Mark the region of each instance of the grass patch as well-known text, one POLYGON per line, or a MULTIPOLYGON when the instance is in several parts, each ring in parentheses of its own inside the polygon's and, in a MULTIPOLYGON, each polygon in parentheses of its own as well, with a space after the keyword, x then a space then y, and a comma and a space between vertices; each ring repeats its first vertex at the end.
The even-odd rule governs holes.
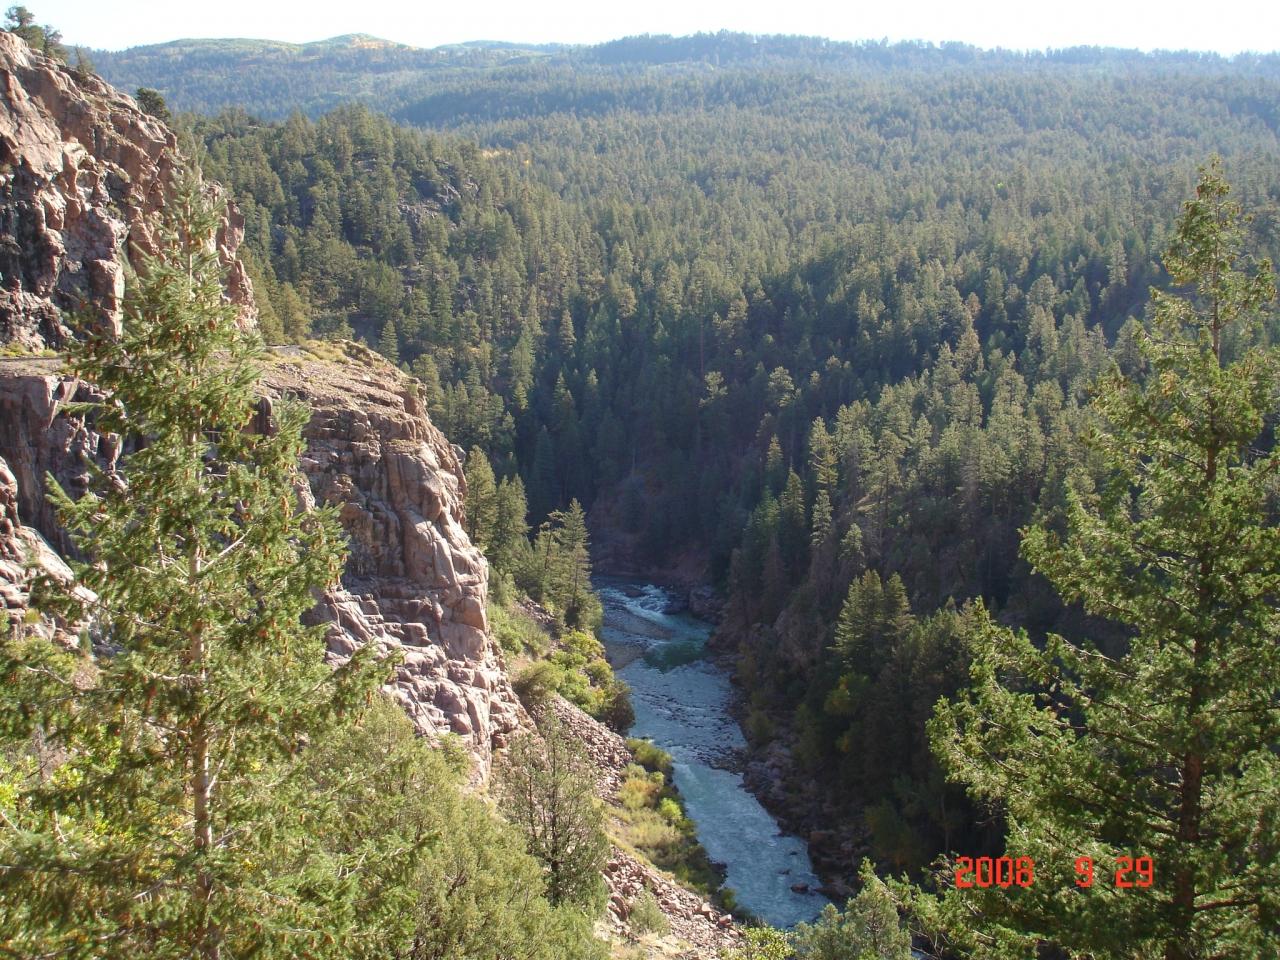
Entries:
POLYGON ((687 816, 671 777, 672 763, 671 756, 648 741, 629 740, 628 745, 637 761, 626 768, 618 793, 619 807, 617 811, 621 840, 641 854, 657 867, 670 873, 682 884, 727 909, 726 896, 731 898, 731 892, 722 888, 724 877, 722 871, 716 868, 697 838, 693 822, 687 816))
POLYGON ((0 345, 0 357, 11 358, 52 358, 58 356, 58 351, 48 347, 36 348, 17 340, 0 345))

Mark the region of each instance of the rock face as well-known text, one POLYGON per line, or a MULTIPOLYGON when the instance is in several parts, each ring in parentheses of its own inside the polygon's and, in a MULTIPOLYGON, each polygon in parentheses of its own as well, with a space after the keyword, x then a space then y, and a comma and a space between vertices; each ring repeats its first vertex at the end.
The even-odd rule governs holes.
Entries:
POLYGON ((280 356, 264 379, 270 395, 301 398, 313 409, 305 434, 309 446, 300 463, 317 502, 336 506, 350 538, 350 554, 342 585, 325 593, 311 620, 329 623, 329 651, 336 658, 346 657, 365 642, 402 648, 404 659, 390 688, 420 731, 427 735, 454 734, 464 738, 486 771, 493 747, 502 746, 523 717, 486 619, 488 564, 462 528, 465 481, 454 449, 431 423, 418 400, 414 382, 367 349, 350 344, 341 359, 310 359, 303 353, 280 356))
MULTIPOLYGON (((491 753, 523 719, 486 620, 487 564, 462 529, 464 482, 457 455, 423 411, 410 380, 363 347, 278 350, 264 381, 265 407, 285 394, 307 401, 314 414, 306 430, 309 448, 301 463, 314 502, 336 505, 350 540, 350 559, 341 583, 321 596, 310 620, 328 624, 329 656, 340 660, 364 643, 403 647, 404 661, 389 688, 424 735, 458 734, 478 758, 477 774, 486 775, 491 753)), ((20 353, 58 347, 67 339, 63 311, 85 310, 112 329, 118 322, 127 259, 137 266, 154 243, 148 218, 160 208, 176 148, 175 135, 97 78, 82 76, 36 53, 11 34, 0 33, 0 346, 20 353)), ((110 469, 118 454, 117 443, 65 409, 70 401, 94 399, 89 387, 61 373, 59 360, 31 355, 0 357, 0 611, 21 616, 27 607, 30 563, 69 576, 59 556, 71 548, 46 499, 45 476, 51 473, 73 497, 86 487, 88 459, 110 469)), ((225 296, 240 307, 241 323, 251 324, 255 315, 252 288, 237 254, 243 223, 234 206, 221 199, 226 211, 217 241, 226 270, 225 296)))
MULTIPOLYGON (((136 264, 140 253, 154 248, 146 217, 160 208, 177 145, 175 136, 163 124, 141 112, 133 101, 95 77, 75 73, 61 63, 33 52, 19 37, 0 32, 0 342, 21 344, 29 348, 58 347, 67 335, 61 312, 88 309, 109 327, 119 323, 119 302, 123 293, 125 256, 136 264)), ((239 305, 243 322, 251 323, 254 315, 251 283, 235 252, 243 236, 243 219, 234 205, 222 201, 227 209, 218 236, 219 251, 227 270, 227 297, 239 305)))
MULTIPOLYGON (((486 775, 492 751, 522 722, 522 712, 486 623, 487 562, 462 529, 465 483, 457 456, 418 403, 412 380, 364 348, 349 344, 345 351, 327 347, 323 358, 297 351, 277 358, 263 377, 267 403, 283 395, 305 400, 314 412, 305 432, 308 447, 301 463, 314 502, 334 505, 349 536, 349 560, 341 583, 326 591, 310 615, 311 623, 327 623, 330 656, 342 660, 366 642, 403 648, 403 662, 389 688, 424 735, 460 735, 478 760, 477 774, 486 775)), ((73 496, 87 484, 86 458, 108 467, 116 460, 116 445, 64 410, 68 402, 93 398, 89 387, 58 372, 58 359, 0 357, 0 595, 6 608, 18 614, 26 607, 24 560, 62 565, 51 545, 65 553, 69 546, 48 505, 43 477, 51 473, 73 496)))

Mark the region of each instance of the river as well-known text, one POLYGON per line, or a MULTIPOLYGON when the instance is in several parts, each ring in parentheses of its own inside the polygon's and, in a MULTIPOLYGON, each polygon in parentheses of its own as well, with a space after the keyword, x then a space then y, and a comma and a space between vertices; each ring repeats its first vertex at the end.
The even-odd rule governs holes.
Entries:
POLYGON ((701 842, 712 859, 727 865, 726 884, 733 889, 737 902, 774 926, 784 928, 813 919, 828 901, 814 890, 819 884, 802 839, 782 833, 777 822, 745 787, 737 768, 747 742, 729 710, 733 694, 726 672, 704 656, 711 625, 686 614, 665 614, 670 598, 662 588, 646 583, 600 578, 595 584, 604 604, 604 638, 607 654, 618 675, 630 685, 636 720, 629 735, 650 739, 673 756, 674 778, 701 842))

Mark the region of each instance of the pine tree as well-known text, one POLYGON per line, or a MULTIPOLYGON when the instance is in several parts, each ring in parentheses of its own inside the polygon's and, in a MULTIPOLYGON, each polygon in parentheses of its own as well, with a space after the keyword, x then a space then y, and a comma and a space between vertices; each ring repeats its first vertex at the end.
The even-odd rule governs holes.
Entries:
POLYGON ((552 524, 550 535, 554 557, 546 592, 563 612, 565 622, 572 627, 586 624, 597 605, 590 584, 591 571, 589 535, 582 506, 574 498, 566 510, 553 512, 550 516, 552 524))
POLYGON ((18 5, 8 8, 5 15, 5 29, 26 41, 32 48, 45 55, 60 60, 66 61, 66 49, 61 45, 62 35, 58 30, 46 24, 42 26, 36 25, 34 16, 26 7, 18 5))
POLYGON ((138 87, 135 93, 135 98, 140 109, 145 113, 167 124, 173 120, 162 93, 154 89, 146 87, 138 87))
POLYGON ((527 517, 528 509, 523 483, 519 475, 498 482, 496 494, 495 524, 490 558, 495 568, 501 572, 512 572, 519 557, 528 550, 528 530, 527 517))
POLYGON ((235 309, 223 300, 214 236, 219 220, 196 173, 183 171, 156 231, 160 251, 146 260, 125 301, 123 333, 90 332, 68 350, 74 374, 104 391, 107 400, 87 406, 99 430, 138 445, 114 475, 96 471, 91 490, 74 502, 53 483, 53 500, 81 555, 73 588, 45 582, 37 599, 43 609, 83 626, 79 649, 68 650, 34 636, 9 640, 0 651, 0 728, 7 756, 20 758, 5 771, 4 815, 0 835, 0 939, 17 955, 183 957, 326 955, 345 914, 334 907, 352 881, 333 865, 307 855, 307 812, 278 804, 276 788, 291 777, 299 747, 324 737, 346 711, 378 683, 362 653, 335 672, 325 665, 322 634, 299 625, 317 587, 336 580, 343 560, 342 534, 332 511, 300 511, 296 492, 305 408, 277 401, 267 433, 250 432, 260 413, 255 391, 262 359, 260 339, 237 328, 235 309))
POLYGON ((466 527, 469 538, 480 548, 487 551, 494 542, 499 509, 497 488, 493 471, 488 459, 480 447, 472 447, 466 458, 465 471, 467 485, 466 508, 466 527))
POLYGON ((539 718, 539 731, 524 734, 514 742, 498 773, 497 788, 501 810, 525 835, 528 851, 545 866, 548 897, 553 904, 574 903, 587 907, 598 907, 602 888, 600 873, 610 846, 603 831, 604 813, 595 794, 594 775, 581 749, 550 711, 539 718))
POLYGON ((843 913, 831 904, 825 906, 819 918, 811 924, 800 923, 791 936, 797 960, 911 960, 911 934, 901 922, 893 895, 883 882, 875 874, 869 862, 864 859, 860 872, 862 887, 857 896, 847 901, 843 913))
POLYGON ((766 454, 764 469, 764 479, 767 490, 774 495, 780 494, 783 489, 788 472, 784 460, 781 446, 775 433, 770 439, 766 454))
POLYGON ((535 518, 547 516, 561 501, 556 458, 555 444, 544 425, 539 431, 536 439, 528 489, 530 511, 535 518))
POLYGON ((835 649, 847 668, 863 675, 870 675, 880 666, 889 647, 906 635, 914 623, 905 587, 896 573, 883 582, 876 571, 867 569, 861 578, 851 583, 836 624, 835 633, 835 649))
POLYGON ((397 363, 399 359, 399 340, 394 320, 388 319, 383 323, 378 342, 378 352, 392 363, 397 363))
POLYGON ((797 579, 803 566, 807 565, 808 531, 804 486, 797 473, 789 470, 780 502, 778 537, 783 560, 787 568, 791 579, 797 579))
POLYGON ((1256 347, 1260 309, 1276 296, 1271 267, 1265 260, 1251 270, 1242 253, 1242 218, 1215 163, 1203 172, 1194 199, 1187 202, 1164 261, 1180 292, 1153 291, 1152 329, 1135 334, 1147 370, 1139 383, 1115 370, 1101 382, 1095 407, 1102 423, 1090 440, 1111 476, 1098 494, 1073 493, 1065 541, 1043 526, 1026 531, 1023 554, 1068 600, 1125 626, 1129 640, 1121 656, 1051 635, 1044 649, 987 619, 973 638, 974 688, 966 700, 940 708, 932 727, 934 743, 952 777, 1005 811, 1008 856, 1035 858, 1035 883, 1029 889, 976 888, 953 891, 942 904, 953 934, 985 956, 1026 955, 1038 939, 1093 958, 1275 957, 1280 908, 1280 649, 1274 640, 1280 627, 1280 529, 1275 526, 1266 490, 1280 467, 1280 451, 1256 451, 1265 421, 1276 413, 1277 351, 1256 347), (1092 859, 1093 886, 1077 886, 1077 857, 1092 859))

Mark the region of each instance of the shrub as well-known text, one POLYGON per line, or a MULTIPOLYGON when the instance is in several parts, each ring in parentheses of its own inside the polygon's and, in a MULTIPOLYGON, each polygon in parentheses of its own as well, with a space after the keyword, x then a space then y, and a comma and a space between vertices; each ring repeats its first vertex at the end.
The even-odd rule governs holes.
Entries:
POLYGON ((660 772, 669 778, 672 774, 673 768, 672 756, 649 740, 630 738, 625 743, 638 764, 647 770, 660 772))
POLYGON ((661 909, 654 894, 646 888, 636 898, 628 918, 631 929, 636 933, 642 935, 651 933, 662 935, 671 931, 668 919, 661 909))
POLYGON ((663 797, 658 804, 657 810, 660 816, 669 823, 676 824, 682 823, 685 819, 684 813, 679 803, 674 799, 670 797, 663 797))
POLYGON ((532 713, 538 713, 553 694, 559 692, 561 684, 560 670, 551 662, 541 661, 529 665, 520 671, 513 680, 512 686, 526 708, 532 713))

